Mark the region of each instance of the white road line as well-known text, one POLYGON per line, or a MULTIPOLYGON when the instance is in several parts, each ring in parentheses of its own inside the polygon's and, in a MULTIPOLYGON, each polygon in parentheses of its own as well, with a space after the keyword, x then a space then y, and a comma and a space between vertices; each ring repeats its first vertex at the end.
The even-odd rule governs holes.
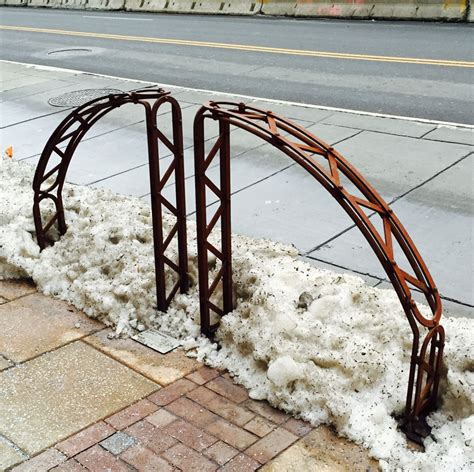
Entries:
POLYGON ((62 68, 22 62, 5 60, 0 60, 0 63, 6 63, 17 64, 42 70, 46 70, 64 72, 97 76, 112 79, 142 83, 148 85, 155 85, 162 88, 170 87, 183 90, 221 95, 228 97, 231 95, 237 98, 241 98, 249 100, 257 100, 272 103, 293 106, 298 106, 308 108, 368 116, 391 119, 395 119, 423 123, 431 124, 439 126, 452 127, 474 130, 474 125, 467 124, 463 123, 449 122, 428 119, 378 113, 318 105, 266 98, 264 97, 257 97, 239 94, 187 87, 176 85, 159 83, 137 79, 122 77, 71 69, 62 68))
POLYGON ((116 20, 135 21, 151 21, 154 19, 150 18, 143 18, 123 17, 95 15, 81 15, 81 17, 86 18, 108 19, 116 20))

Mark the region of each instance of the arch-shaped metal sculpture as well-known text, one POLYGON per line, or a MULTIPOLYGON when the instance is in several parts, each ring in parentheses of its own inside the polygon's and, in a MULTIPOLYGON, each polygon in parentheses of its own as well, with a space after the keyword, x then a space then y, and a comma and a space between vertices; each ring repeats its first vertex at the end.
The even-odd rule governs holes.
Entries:
POLYGON ((400 222, 388 205, 377 192, 350 163, 335 150, 300 126, 271 112, 245 105, 231 102, 208 102, 197 112, 194 125, 197 225, 201 331, 209 336, 216 330, 217 324, 211 325, 210 318, 211 311, 221 316, 233 310, 232 288, 231 205, 230 182, 230 125, 241 128, 275 146, 310 173, 337 201, 348 214, 365 237, 384 268, 399 298, 413 333, 413 341, 405 412, 402 427, 408 437, 420 443, 429 433, 430 429, 425 420, 427 414, 436 407, 444 341, 444 329, 439 323, 442 311, 440 295, 427 268, 413 242, 400 222), (219 136, 207 156, 205 150, 205 120, 213 120, 219 122, 219 136), (424 294, 433 316, 429 318, 421 313, 412 297, 411 288, 416 288, 424 294), (220 156, 220 188, 206 176, 206 172, 218 152, 220 156), (206 204, 206 192, 208 188, 220 200, 217 208, 208 220, 206 204), (396 264, 394 240, 410 265, 411 274, 396 264), (221 248, 216 248, 209 240, 209 235, 221 219, 221 248), (209 252, 220 261, 220 267, 214 279, 209 283, 209 252), (222 308, 211 302, 211 297, 219 284, 222 284, 222 308), (351 192, 340 183, 344 177, 357 190, 351 192), (372 218, 380 218, 383 235, 375 228, 372 218), (424 341, 420 332, 419 325, 428 331, 424 341))
POLYGON ((48 140, 39 160, 33 182, 34 198, 33 213, 38 243, 41 249, 53 243, 47 232, 56 224, 60 235, 66 234, 67 228, 65 219, 62 192, 68 168, 75 151, 84 136, 95 123, 113 110, 129 103, 138 104, 144 106, 147 136, 153 229, 157 304, 158 309, 165 312, 177 291, 186 292, 188 288, 185 195, 182 124, 181 110, 177 101, 167 92, 161 89, 146 89, 128 93, 113 94, 92 100, 71 112, 59 125, 48 140), (162 133, 157 125, 157 116, 161 106, 167 103, 171 106, 173 133, 173 143, 162 133), (173 153, 173 160, 165 172, 160 173, 159 152, 159 141, 173 153), (176 206, 168 201, 161 192, 173 173, 175 178, 176 198, 176 206), (176 217, 176 221, 170 232, 164 237, 162 221, 163 206, 176 217), (41 203, 46 200, 52 200, 56 211, 48 222, 43 222, 41 211, 41 203), (173 262, 164 253, 175 236, 178 240, 178 263, 173 262), (166 286, 165 264, 177 273, 177 282, 168 290, 166 286), (52 158, 59 159, 59 163, 51 163, 52 158))

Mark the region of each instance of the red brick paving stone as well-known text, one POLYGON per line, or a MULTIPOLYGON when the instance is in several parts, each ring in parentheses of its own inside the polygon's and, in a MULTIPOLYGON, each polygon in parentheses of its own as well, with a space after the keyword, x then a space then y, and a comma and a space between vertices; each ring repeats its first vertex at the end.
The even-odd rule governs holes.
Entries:
POLYGON ((86 472, 87 469, 86 469, 79 463, 74 459, 70 459, 65 462, 64 462, 60 465, 49 470, 52 472, 86 472))
POLYGON ((152 452, 152 451, 140 445, 137 445, 130 448, 121 455, 121 459, 134 467, 141 472, 171 472, 175 469, 166 461, 152 452))
POLYGON ((144 399, 122 410, 106 419, 105 421, 111 425, 117 430, 121 430, 139 421, 145 417, 158 410, 158 407, 153 403, 146 399, 144 399))
POLYGON ((180 379, 168 386, 163 388, 149 396, 148 399, 154 403, 160 406, 164 406, 170 403, 198 386, 194 383, 186 379, 180 379))
POLYGON ((214 472, 218 467, 217 465, 199 453, 188 447, 183 444, 178 444, 161 455, 172 464, 186 472, 214 472))
POLYGON ((182 397, 167 405, 166 409, 179 416, 191 422, 201 428, 203 428, 218 419, 219 417, 202 406, 187 398, 182 397))
POLYGON ((297 436, 282 428, 278 428, 257 442, 246 450, 245 453, 252 458, 263 464, 267 462, 278 454, 284 450, 294 442, 299 439, 297 436))
POLYGON ((186 394, 188 397, 215 413, 237 425, 242 426, 252 419, 255 415, 255 414, 244 408, 234 403, 210 390, 205 387, 200 387, 186 394))
POLYGON ((13 468, 12 470, 16 472, 39 472, 46 471, 56 466, 65 461, 67 457, 59 451, 54 448, 50 448, 44 452, 28 460, 13 468))
POLYGON ((222 419, 218 419, 206 427, 207 431, 221 440, 240 450, 246 449, 258 439, 258 437, 237 426, 230 423, 222 419))
POLYGON ((115 433, 115 430, 110 426, 101 421, 74 435, 56 445, 56 448, 63 452, 69 457, 71 457, 85 450, 115 433))
POLYGON ((245 429, 260 437, 263 437, 272 431, 277 426, 271 422, 260 416, 257 416, 254 418, 246 424, 245 423, 244 429, 245 429))
POLYGON ((296 435, 301 437, 304 436, 314 429, 310 424, 302 420, 292 418, 282 425, 282 427, 296 435))
POLYGON ((129 472, 128 466, 110 453, 106 451, 98 445, 96 445, 91 448, 81 453, 74 458, 88 469, 94 472, 98 472, 102 471, 107 472, 113 471, 114 472, 129 472))
POLYGON ((258 401, 249 399, 244 403, 242 405, 257 414, 277 424, 281 424, 290 419, 288 415, 270 406, 267 402, 263 401, 258 401))
POLYGON ((199 385, 203 385, 209 381, 220 375, 220 373, 218 370, 214 369, 205 366, 186 376, 186 378, 194 382, 199 385))
POLYGON ((219 377, 206 384, 206 387, 228 399, 236 403, 240 403, 248 399, 248 394, 246 389, 240 386, 234 384, 232 381, 222 377, 219 377))
POLYGON ((126 429, 125 432, 139 441, 154 452, 158 454, 175 445, 177 441, 162 430, 157 428, 145 420, 142 420, 126 429))
POLYGON ((239 451, 225 443, 221 441, 219 441, 207 449, 204 453, 209 457, 220 465, 227 463, 231 459, 237 455, 239 451))
POLYGON ((157 411, 151 415, 146 418, 147 421, 151 423, 158 428, 163 428, 179 418, 162 407, 157 411))
POLYGON ((162 430, 168 434, 181 442, 187 446, 192 448, 200 452, 217 442, 217 439, 187 422, 180 419, 172 423, 162 430))
POLYGON ((244 454, 240 454, 218 470, 221 472, 252 472, 258 469, 262 465, 257 462, 244 454))

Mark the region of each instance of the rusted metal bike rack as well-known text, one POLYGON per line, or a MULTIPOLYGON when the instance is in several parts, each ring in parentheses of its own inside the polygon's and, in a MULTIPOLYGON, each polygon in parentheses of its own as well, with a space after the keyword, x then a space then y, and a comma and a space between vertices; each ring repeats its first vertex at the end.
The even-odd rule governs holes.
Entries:
POLYGON ((66 234, 67 228, 64 212, 62 192, 68 168, 75 151, 84 136, 96 122, 113 110, 129 103, 142 105, 145 111, 148 151, 154 245, 155 271, 158 310, 166 311, 172 299, 178 290, 186 293, 188 286, 187 247, 182 124, 181 110, 177 101, 162 89, 146 89, 128 93, 113 94, 92 100, 71 112, 54 131, 47 143, 40 158, 33 181, 34 198, 33 213, 38 243, 41 249, 54 242, 48 233, 56 223, 60 235, 66 234), (173 132, 173 143, 160 130, 157 124, 157 115, 163 104, 169 104, 171 109, 173 132), (159 152, 159 141, 173 153, 173 160, 165 172, 160 173, 159 152), (168 201, 162 194, 163 189, 174 172, 176 196, 176 206, 168 201), (162 225, 163 206, 176 217, 176 222, 165 238, 162 225), (48 222, 43 223, 41 212, 41 202, 49 199, 54 203, 55 213, 48 222), (171 260, 165 254, 167 248, 176 235, 178 242, 178 264, 171 260), (177 282, 168 291, 166 286, 165 265, 177 273, 177 282), (48 166, 52 155, 59 159, 59 164, 48 166))
POLYGON ((218 324, 211 324, 210 311, 221 316, 233 310, 232 289, 231 201, 230 184, 230 126, 236 126, 275 146, 310 173, 336 200, 352 219, 367 240, 382 265, 398 296, 412 330, 413 339, 406 405, 402 427, 409 438, 419 443, 429 434, 430 429, 425 419, 428 413, 436 407, 444 342, 444 329, 439 323, 442 311, 440 295, 427 268, 414 244, 404 228, 389 206, 356 169, 335 150, 300 126, 271 112, 245 105, 231 102, 208 102, 196 113, 194 126, 198 257, 201 324, 201 332, 211 337, 218 324), (205 120, 218 121, 219 135, 209 153, 205 152, 205 120), (419 310, 412 296, 411 289, 415 288, 423 293, 432 312, 432 318, 425 317, 419 310), (205 174, 218 153, 219 154, 220 174, 220 188, 205 174), (395 261, 394 238, 411 266, 412 274, 399 267, 395 261), (220 200, 208 221, 206 195, 208 189, 220 200), (209 285, 209 253, 220 261, 220 267, 209 285), (220 248, 210 243, 210 235, 220 219, 220 248), (359 195, 352 194, 340 183, 343 176, 357 189, 359 195), (222 290, 221 306, 210 300, 219 285, 222 290), (380 218, 384 234, 378 232, 371 218, 380 218), (418 324, 428 330, 423 342, 418 324), (367 215, 364 209, 374 214, 367 215))

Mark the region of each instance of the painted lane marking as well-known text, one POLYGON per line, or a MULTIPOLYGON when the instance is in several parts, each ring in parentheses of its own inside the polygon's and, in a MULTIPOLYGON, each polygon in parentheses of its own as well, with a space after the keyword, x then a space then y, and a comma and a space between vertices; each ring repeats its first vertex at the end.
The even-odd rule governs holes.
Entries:
POLYGON ((137 18, 129 17, 131 18, 126 17, 122 17, 95 15, 81 15, 82 18, 86 18, 105 19, 117 20, 134 21, 152 21, 152 19, 150 18, 137 18))
POLYGON ((338 59, 360 60, 378 62, 386 62, 453 67, 474 68, 474 62, 467 61, 443 60, 388 56, 366 55, 360 54, 344 53, 278 48, 259 46, 212 42, 138 36, 97 33, 51 29, 15 26, 0 25, 0 30, 53 34, 57 35, 87 37, 91 38, 165 44, 235 50, 253 52, 281 54, 300 56, 329 58, 338 59))

